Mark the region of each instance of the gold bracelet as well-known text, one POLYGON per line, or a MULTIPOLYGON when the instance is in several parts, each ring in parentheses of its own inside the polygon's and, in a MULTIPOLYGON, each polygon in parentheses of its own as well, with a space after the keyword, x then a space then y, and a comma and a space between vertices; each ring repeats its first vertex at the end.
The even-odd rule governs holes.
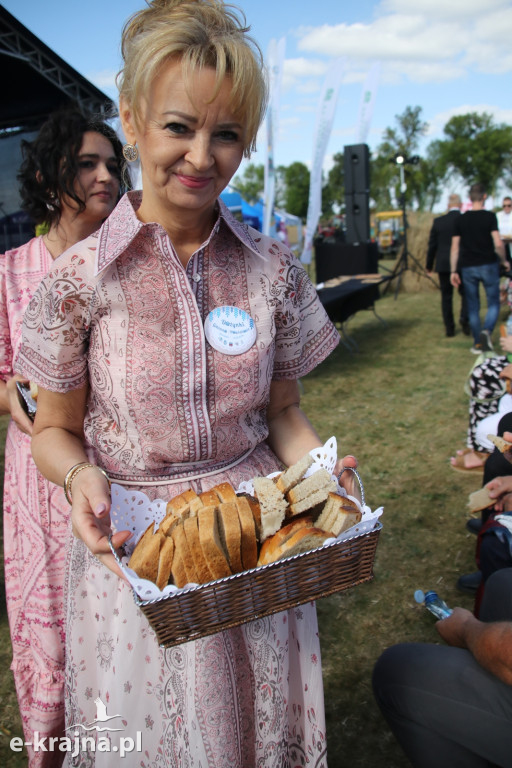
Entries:
POLYGON ((70 468, 65 477, 63 486, 66 499, 71 506, 72 502, 71 486, 72 482, 78 473, 84 469, 89 468, 94 468, 99 470, 107 480, 110 491, 111 483, 109 476, 102 468, 95 464, 88 462, 80 462, 70 468))

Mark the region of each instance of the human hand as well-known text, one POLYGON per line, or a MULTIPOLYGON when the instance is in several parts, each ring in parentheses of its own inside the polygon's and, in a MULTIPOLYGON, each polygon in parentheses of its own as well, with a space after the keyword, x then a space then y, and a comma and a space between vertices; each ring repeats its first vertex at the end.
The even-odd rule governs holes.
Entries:
POLYGON ((506 495, 512 492, 512 476, 501 476, 495 478, 487 483, 485 487, 488 489, 490 498, 495 499, 494 506, 495 510, 499 512, 503 511, 503 500, 506 495))
POLYGON ((358 468, 358 461, 353 455, 347 455, 342 458, 337 460, 334 471, 339 483, 346 491, 350 495, 361 501, 361 490, 355 473, 349 470, 358 468))
POLYGON ((500 337, 499 341, 502 350, 509 353, 512 353, 512 335, 508 335, 504 337, 500 337))
MULTIPOLYGON (((72 485, 72 502, 71 517, 73 534, 84 542, 91 552, 107 567, 122 579, 126 580, 111 551, 109 541, 111 530, 110 510, 111 504, 110 494, 107 480, 94 466, 83 470, 74 478, 72 485)), ((112 536, 112 544, 117 550, 133 535, 128 531, 119 531, 112 536)))
POLYGON ((460 275, 456 272, 452 272, 450 276, 450 283, 455 287, 459 287, 461 283, 460 275))
POLYGON ((444 619, 438 620, 435 625, 438 632, 445 642, 452 646, 463 648, 467 648, 467 629, 469 624, 477 620, 469 610, 459 607, 455 607, 451 615, 444 619))
POLYGON ((29 385, 29 380, 25 377, 19 375, 15 375, 6 382, 6 389, 11 417, 15 424, 22 432, 31 436, 33 429, 33 423, 22 406, 20 400, 20 395, 17 388, 17 382, 29 385))

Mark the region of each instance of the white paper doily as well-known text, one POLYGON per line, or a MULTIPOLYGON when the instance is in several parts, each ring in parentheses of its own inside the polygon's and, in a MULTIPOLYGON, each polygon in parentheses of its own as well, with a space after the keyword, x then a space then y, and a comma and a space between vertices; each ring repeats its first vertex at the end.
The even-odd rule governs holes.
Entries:
MULTIPOLYGON (((127 567, 129 557, 139 539, 152 521, 158 524, 165 518, 167 502, 159 499, 152 501, 142 492, 125 488, 112 482, 111 491, 112 496, 111 519, 114 532, 128 530, 135 534, 124 546, 125 554, 120 560, 121 567, 131 586, 141 600, 151 600, 178 593, 180 591, 175 585, 168 585, 161 592, 153 582, 139 578, 134 571, 127 567)), ((338 485, 337 493, 354 501, 362 513, 361 521, 335 538, 329 538, 324 542, 324 546, 339 541, 343 541, 373 530, 377 521, 383 512, 383 507, 379 507, 373 512, 367 504, 362 505, 358 499, 346 493, 345 489, 338 485)), ((324 468, 332 475, 337 459, 337 446, 335 437, 331 437, 323 446, 310 452, 315 461, 304 475, 309 476, 319 469, 324 468)), ((253 494, 254 490, 251 482, 242 482, 236 492, 253 494)), ((181 589, 197 586, 196 584, 190 584, 181 589)), ((273 477, 280 473, 273 473, 268 477, 273 477)))

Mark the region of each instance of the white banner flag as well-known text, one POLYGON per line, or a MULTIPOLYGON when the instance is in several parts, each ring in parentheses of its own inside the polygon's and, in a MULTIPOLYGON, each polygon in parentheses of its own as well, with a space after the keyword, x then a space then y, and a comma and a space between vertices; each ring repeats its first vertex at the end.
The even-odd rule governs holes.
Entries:
POLYGON ((263 226, 263 234, 270 235, 271 222, 275 196, 274 142, 277 131, 280 102, 280 94, 284 62, 286 41, 284 37, 278 40, 272 39, 269 44, 267 54, 267 64, 269 76, 269 102, 266 119, 267 135, 267 141, 264 183, 263 226))
POLYGON ((327 145, 330 135, 336 107, 339 88, 343 74, 345 59, 340 57, 332 62, 326 74, 320 98, 313 144, 313 152, 310 179, 309 198, 304 247, 301 257, 303 263, 310 264, 312 257, 313 240, 320 215, 321 209, 322 167, 327 145))
POLYGON ((376 62, 372 66, 367 75, 363 88, 360 101, 356 137, 356 143, 367 143, 367 138, 373 114, 378 84, 380 76, 380 63, 376 62))

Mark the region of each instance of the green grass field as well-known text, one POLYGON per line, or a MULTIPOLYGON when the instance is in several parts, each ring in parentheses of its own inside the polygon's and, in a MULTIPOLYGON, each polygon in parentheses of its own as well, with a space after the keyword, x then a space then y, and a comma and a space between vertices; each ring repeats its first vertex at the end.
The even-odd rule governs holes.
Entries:
MULTIPOLYGON (((413 293, 386 294, 375 306, 385 325, 370 310, 357 314, 347 328, 358 344, 358 353, 351 353, 341 344, 325 363, 303 380, 303 407, 324 439, 336 435, 340 454, 351 453, 358 456, 367 502, 372 507, 384 505, 383 526, 378 547, 373 581, 318 602, 322 646, 330 768, 401 768, 408 764, 390 734, 375 705, 371 689, 371 670, 382 649, 401 640, 439 642, 432 616, 413 602, 414 589, 435 587, 450 604, 472 608, 472 599, 455 591, 455 582, 460 573, 474 570, 475 537, 465 530, 467 495, 480 486, 479 477, 457 474, 449 468, 448 457, 465 442, 468 403, 462 387, 474 359, 469 352, 470 339, 460 334, 450 339, 445 338, 441 319, 439 294, 431 290, 413 293)), ((3 598, 0 627, 0 764, 14 768, 27 764, 13 755, 8 747, 10 737, 22 734, 10 671, 9 635, 3 598)))

